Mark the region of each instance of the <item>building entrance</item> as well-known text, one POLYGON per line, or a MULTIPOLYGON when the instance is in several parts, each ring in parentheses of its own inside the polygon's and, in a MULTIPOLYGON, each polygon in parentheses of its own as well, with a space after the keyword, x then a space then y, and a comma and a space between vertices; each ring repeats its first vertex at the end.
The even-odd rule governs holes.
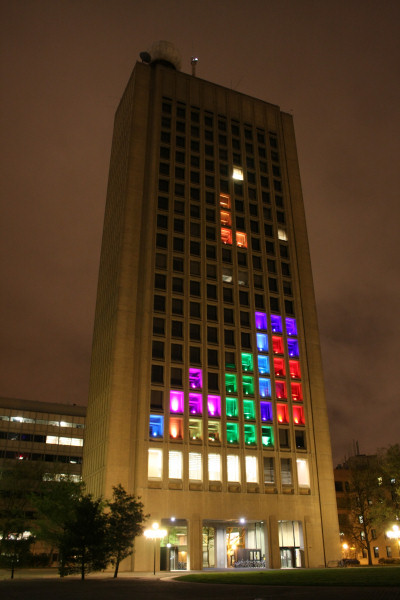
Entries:
POLYGON ((266 529, 263 522, 248 522, 244 521, 243 523, 211 522, 203 522, 203 568, 265 568, 266 564, 266 529))
POLYGON ((304 549, 302 525, 300 521, 279 521, 279 542, 280 550, 281 568, 295 568, 304 566, 304 549))

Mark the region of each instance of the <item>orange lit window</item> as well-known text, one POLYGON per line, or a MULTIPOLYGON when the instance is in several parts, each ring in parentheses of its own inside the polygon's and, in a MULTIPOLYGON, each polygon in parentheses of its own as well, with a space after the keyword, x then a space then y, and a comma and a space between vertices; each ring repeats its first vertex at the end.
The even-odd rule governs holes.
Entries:
POLYGON ((223 209, 231 209, 231 200, 229 195, 225 194, 220 194, 220 207, 223 209))
POLYGON ((221 210, 220 217, 221 215, 221 223, 223 226, 230 227, 232 226, 232 222, 231 213, 227 211, 221 210))
POLYGON ((282 424, 286 424, 289 423, 289 419, 288 406, 284 404, 277 404, 277 418, 278 422, 282 424))
POLYGON ((283 359, 278 358, 274 358, 274 365, 275 375, 280 377, 284 377, 285 375, 285 363, 283 359))
POLYGON ((302 389, 302 387, 300 383, 293 383, 292 381, 291 386, 292 400, 295 401, 299 401, 299 402, 303 400, 302 389))
POLYGON ((173 439, 178 440, 182 440, 183 438, 183 422, 181 418, 170 418, 170 438, 173 439))
POLYGON ((285 382, 278 381, 275 383, 276 395, 278 399, 286 399, 287 397, 286 384, 285 382))
POLYGON ((272 336, 272 338, 273 352, 276 354, 282 354, 284 353, 283 344, 283 339, 280 337, 276 336, 272 336))
POLYGON ((225 228, 221 228, 221 239, 223 243, 232 245, 232 231, 229 229, 225 228))
POLYGON ((304 411, 303 407, 301 406, 294 406, 293 409, 293 420, 296 425, 303 425, 305 424, 304 411))
POLYGON ((236 242, 238 247, 242 247, 247 248, 247 234, 243 232, 236 232, 236 242))
POLYGON ((301 377, 300 369, 300 365, 299 361, 289 360, 289 366, 290 374, 292 378, 300 379, 301 377))

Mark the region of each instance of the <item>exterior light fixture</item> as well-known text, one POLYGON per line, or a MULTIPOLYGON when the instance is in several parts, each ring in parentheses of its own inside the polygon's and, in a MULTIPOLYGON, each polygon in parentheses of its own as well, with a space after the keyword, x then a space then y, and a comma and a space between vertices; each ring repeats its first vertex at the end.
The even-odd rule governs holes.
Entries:
POLYGON ((146 529, 144 532, 144 536, 148 539, 152 539, 154 543, 154 552, 153 569, 153 573, 155 576, 156 566, 156 545, 157 541, 163 538, 167 535, 167 531, 164 529, 160 529, 158 523, 154 522, 151 529, 146 529))

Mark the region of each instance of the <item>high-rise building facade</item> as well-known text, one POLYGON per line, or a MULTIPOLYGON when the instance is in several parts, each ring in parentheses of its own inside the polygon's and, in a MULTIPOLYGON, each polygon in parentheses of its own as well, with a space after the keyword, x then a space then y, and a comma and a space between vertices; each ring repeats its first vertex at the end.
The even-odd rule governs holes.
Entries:
MULTIPOLYGON (((321 566, 339 558, 339 537, 330 444, 311 269, 292 117, 276 106, 178 71, 172 48, 161 44, 144 63, 137 63, 116 113, 99 275, 83 473, 89 492, 110 497, 112 486, 119 483, 142 498, 146 510, 167 534, 157 546, 157 569, 195 569, 249 565, 270 567, 321 566)), ((140 537, 132 562, 126 561, 125 569, 152 570, 153 545, 140 537)))

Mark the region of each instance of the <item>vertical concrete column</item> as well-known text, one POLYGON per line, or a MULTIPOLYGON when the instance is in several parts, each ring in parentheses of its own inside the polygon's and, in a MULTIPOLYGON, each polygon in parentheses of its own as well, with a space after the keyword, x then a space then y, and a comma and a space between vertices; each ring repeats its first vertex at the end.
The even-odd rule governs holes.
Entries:
POLYGON ((202 570, 202 522, 200 517, 196 516, 189 520, 188 524, 189 548, 189 552, 188 569, 193 570, 202 570))
POLYGON ((269 518, 269 537, 270 559, 270 568, 278 569, 281 568, 280 552, 279 545, 279 537, 278 522, 276 516, 272 515, 269 518))
POLYGON ((225 527, 219 527, 215 529, 215 566, 218 568, 227 568, 226 533, 225 527))

